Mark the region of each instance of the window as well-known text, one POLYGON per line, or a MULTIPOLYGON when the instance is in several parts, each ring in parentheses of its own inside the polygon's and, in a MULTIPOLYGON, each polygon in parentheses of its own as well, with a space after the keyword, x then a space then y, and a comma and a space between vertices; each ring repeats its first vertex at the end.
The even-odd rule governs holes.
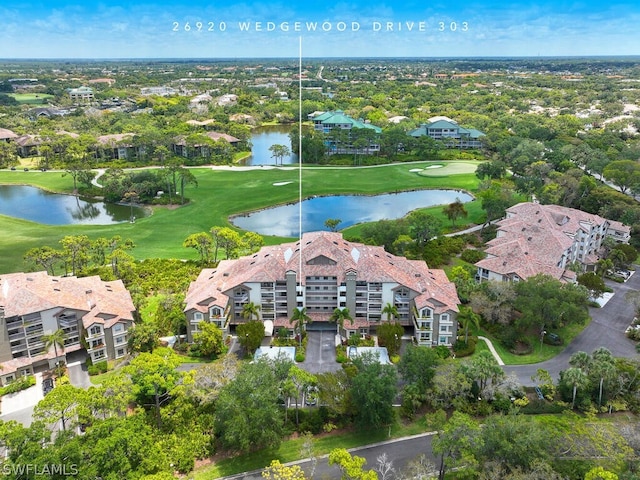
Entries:
POLYGON ((116 358, 119 358, 125 355, 125 349, 123 348, 121 348, 116 350, 116 358))
POLYGON ((97 360, 99 360, 98 361, 106 357, 104 350, 100 350, 96 352, 95 351, 93 355, 94 361, 97 360))
POLYGON ((433 310, 429 308, 425 308, 421 310, 421 317, 424 318, 431 318, 433 314, 433 310))
POLYGON ((115 344, 118 345, 122 344, 126 342, 126 340, 125 336, 120 336, 115 338, 115 344))
POLYGON ((90 336, 98 335, 102 334, 102 330, 100 326, 94 326, 89 329, 90 336))
POLYGON ((441 325, 440 328, 440 332, 447 333, 445 332, 449 332, 449 326, 445 325, 441 325))
POLYGON ((439 339, 439 344, 443 345, 447 345, 449 342, 449 337, 445 336, 440 336, 439 339))
POLYGON ((124 329, 124 325, 121 323, 116 323, 113 328, 114 333, 118 333, 123 331, 124 329))
POLYGON ((448 322, 450 320, 449 315, 450 314, 441 314, 440 316, 440 320, 443 322, 448 322))
POLYGON ((210 313, 211 317, 221 317, 222 315, 222 309, 218 307, 213 307, 210 309, 210 313))
POLYGON ((194 320, 198 321, 202 321, 203 319, 203 314, 201 312, 198 312, 194 313, 194 320))

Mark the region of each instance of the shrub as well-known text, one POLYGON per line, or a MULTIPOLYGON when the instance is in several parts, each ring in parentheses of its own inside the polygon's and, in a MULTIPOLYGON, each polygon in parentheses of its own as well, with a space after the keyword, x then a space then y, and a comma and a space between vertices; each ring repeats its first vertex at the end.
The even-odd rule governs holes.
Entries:
POLYGON ((460 258, 466 262, 473 264, 485 258, 486 254, 483 251, 475 249, 465 249, 462 253, 460 258))
POLYGON ((306 357, 305 353, 303 352, 297 352, 295 356, 295 361, 299 363, 304 362, 306 357))
POLYGON ((36 378, 32 375, 27 375, 19 378, 5 386, 0 389, 0 396, 21 391, 26 389, 36 384, 36 378))
POLYGON ((288 329, 284 327, 280 327, 277 332, 277 338, 281 340, 283 340, 288 339, 289 335, 289 329, 288 329))
POLYGON ((453 350, 457 358, 459 358, 471 355, 475 352, 476 347, 477 343, 477 339, 473 337, 469 337, 468 341, 466 342, 461 337, 456 341, 453 346, 453 350))
POLYGON ((445 359, 450 357, 451 356, 451 352, 448 347, 447 347, 443 345, 439 345, 435 347, 434 348, 434 349, 437 354, 441 359, 445 359))
POLYGON ((91 376, 100 374, 105 373, 108 371, 108 364, 106 360, 105 361, 101 361, 87 367, 88 371, 88 372, 91 376))
POLYGON ((521 408, 520 412, 526 414, 556 414, 564 412, 567 409, 566 404, 560 403, 552 403, 542 400, 536 399, 531 401, 525 406, 521 408))

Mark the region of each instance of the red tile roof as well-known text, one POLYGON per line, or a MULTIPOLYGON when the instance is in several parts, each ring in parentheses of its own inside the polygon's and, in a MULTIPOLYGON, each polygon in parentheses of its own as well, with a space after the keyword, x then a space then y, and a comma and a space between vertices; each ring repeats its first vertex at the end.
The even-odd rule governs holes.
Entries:
MULTIPOLYGON (((524 279, 537 274, 547 274, 559 279, 575 279, 575 274, 557 265, 563 263, 563 256, 572 251, 578 243, 578 236, 584 234, 585 238, 594 231, 605 234, 609 225, 614 224, 617 230, 626 231, 625 227, 618 222, 612 222, 598 215, 556 205, 543 205, 529 202, 525 202, 510 207, 506 212, 506 218, 497 223, 498 229, 497 237, 487 243, 486 253, 488 257, 476 263, 475 266, 503 275, 515 274, 524 279)), ((584 263, 591 263, 597 260, 593 254, 585 253, 584 263)))
POLYGON ((418 294, 415 299, 417 308, 432 306, 436 312, 450 310, 457 311, 459 301, 454 284, 448 280, 443 271, 430 269, 424 261, 412 260, 390 254, 380 247, 345 241, 340 233, 326 232, 312 232, 303 234, 302 241, 264 247, 257 253, 234 260, 222 260, 216 269, 204 269, 196 281, 191 284, 187 294, 185 311, 192 309, 205 312, 208 304, 226 305, 229 299, 225 293, 246 282, 272 282, 285 280, 287 271, 297 272, 302 263, 303 285, 309 276, 336 276, 338 284, 345 282, 347 272, 355 270, 359 281, 390 283, 397 283, 409 288, 418 294), (309 264, 310 260, 326 256, 333 264, 309 264), (201 305, 202 299, 212 299, 205 305, 201 305))
POLYGON ((4 308, 4 313, 6 318, 49 310, 55 308, 66 308, 84 312, 83 321, 85 328, 95 323, 99 323, 109 328, 118 321, 133 321, 133 313, 135 309, 130 295, 120 280, 108 282, 103 281, 97 276, 79 278, 75 277, 69 277, 49 276, 46 271, 27 273, 14 273, 0 275, 0 306, 4 308))

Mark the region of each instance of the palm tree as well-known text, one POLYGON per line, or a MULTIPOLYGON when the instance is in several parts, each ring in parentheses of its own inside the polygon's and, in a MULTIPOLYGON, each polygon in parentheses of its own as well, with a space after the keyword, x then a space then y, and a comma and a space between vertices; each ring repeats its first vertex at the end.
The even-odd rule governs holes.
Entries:
POLYGON ((397 306, 387 302, 382 311, 383 314, 386 314, 387 318, 387 320, 390 324, 392 318, 397 318, 399 314, 397 306))
POLYGON ((349 320, 352 325, 353 323, 353 319, 351 316, 348 308, 344 307, 345 308, 335 308, 332 314, 329 318, 329 321, 337 323, 338 327, 338 334, 344 328, 344 324, 345 320, 349 320))
POLYGON ((480 325, 480 316, 474 312, 470 307, 464 307, 463 305, 460 309, 457 319, 460 324, 463 328, 465 333, 465 343, 468 343, 468 337, 469 331, 472 326, 478 329, 480 325))
POLYGON ((257 321, 259 318, 259 312, 261 307, 253 302, 249 302, 244 304, 242 310, 242 317, 249 320, 253 319, 254 316, 257 321))
POLYGON ((571 355, 570 360, 569 358, 569 363, 572 367, 577 368, 583 371, 588 370, 592 360, 589 354, 583 351, 578 351, 571 355))
POLYGON ((302 335, 303 329, 305 324, 312 322, 312 318, 306 313, 306 307, 300 308, 298 307, 293 310, 292 315, 290 319, 290 323, 294 325, 294 331, 298 331, 300 344, 301 346, 302 339, 302 335))
POLYGON ((564 377, 565 381, 573 387, 572 398, 572 403, 571 407, 573 410, 574 406, 578 388, 582 388, 587 386, 589 381, 587 375, 579 368, 574 367, 567 369, 564 373, 564 377))
POLYGON ((46 353, 53 345, 55 354, 56 362, 56 367, 58 364, 58 346, 63 349, 64 349, 65 332, 61 328, 51 333, 43 335, 42 339, 44 343, 44 349, 46 353))

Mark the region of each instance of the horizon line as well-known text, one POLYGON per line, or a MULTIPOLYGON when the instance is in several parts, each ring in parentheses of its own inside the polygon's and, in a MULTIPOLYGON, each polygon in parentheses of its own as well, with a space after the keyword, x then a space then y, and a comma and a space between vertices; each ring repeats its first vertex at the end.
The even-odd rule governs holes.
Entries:
MULTIPOLYGON (((309 56, 304 58, 318 60, 364 60, 387 59, 412 60, 495 60, 534 59, 640 59, 640 54, 602 54, 584 55, 576 54, 574 55, 503 55, 493 56, 489 55, 453 56, 399 56, 395 55, 365 56, 355 56, 351 57, 339 56, 309 56)), ((227 61, 250 60, 297 60, 297 57, 284 56, 262 57, 245 57, 232 56, 228 57, 14 57, 0 58, 0 62, 31 61, 63 61, 67 62, 74 61, 94 62, 101 61, 119 62, 142 61, 152 61, 156 62, 167 61, 227 61)))

